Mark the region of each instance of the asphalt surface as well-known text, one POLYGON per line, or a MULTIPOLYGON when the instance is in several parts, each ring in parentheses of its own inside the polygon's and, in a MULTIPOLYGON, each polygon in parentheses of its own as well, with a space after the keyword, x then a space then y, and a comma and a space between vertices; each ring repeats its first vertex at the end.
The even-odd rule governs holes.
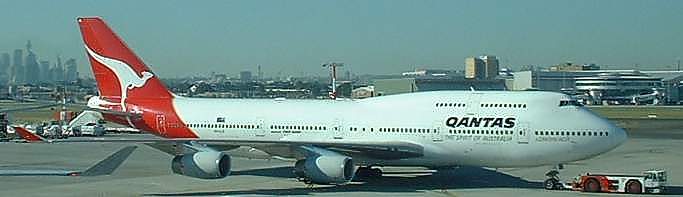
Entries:
MULTIPOLYGON (((258 196, 281 195, 354 196, 577 196, 604 196, 610 194, 592 194, 567 191, 547 191, 541 188, 545 173, 550 167, 521 168, 517 169, 496 169, 468 167, 436 171, 414 168, 387 168, 383 177, 363 183, 355 182, 341 186, 317 186, 310 188, 303 184, 295 181, 291 172, 292 163, 275 160, 233 158, 233 174, 225 179, 211 180, 202 180, 172 174, 170 167, 171 156, 153 148, 143 145, 138 145, 138 149, 111 175, 90 177, 64 177, 30 176, 14 177, 0 176, 0 196, 258 196)), ((586 172, 603 172, 637 174, 646 169, 659 168, 668 170, 670 186, 666 196, 683 196, 683 139, 678 137, 683 130, 674 128, 665 130, 658 129, 655 134, 647 133, 647 129, 629 131, 631 138, 617 149, 592 159, 569 164, 561 172, 561 178, 568 180, 579 174, 586 172)), ((111 143, 37 144, 13 143, 0 143, 0 169, 84 170, 121 148, 131 144, 111 143)))

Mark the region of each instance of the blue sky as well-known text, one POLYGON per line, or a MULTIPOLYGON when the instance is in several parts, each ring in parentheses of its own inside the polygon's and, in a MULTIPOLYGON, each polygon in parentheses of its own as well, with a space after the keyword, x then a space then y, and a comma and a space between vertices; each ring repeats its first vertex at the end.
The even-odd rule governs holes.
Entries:
POLYGON ((212 71, 236 75, 241 70, 254 70, 257 64, 262 65, 265 75, 272 76, 279 72, 285 75, 323 75, 326 71, 319 66, 328 61, 345 61, 348 70, 358 74, 396 73, 422 67, 462 69, 465 57, 486 54, 498 55, 503 66, 536 65, 546 66, 567 61, 613 65, 608 68, 634 68, 637 64, 639 69, 670 69, 677 59, 683 56, 683 1, 582 0, 550 1, 537 0, 499 1, 482 0, 478 1, 297 1, 105 1, 54 1, 18 0, 0 2, 0 52, 10 52, 15 48, 22 48, 29 39, 33 41, 35 51, 42 57, 54 61, 56 54, 77 59, 84 74, 89 72, 79 32, 74 19, 78 16, 101 15, 117 33, 162 77, 184 76, 208 73, 212 71))

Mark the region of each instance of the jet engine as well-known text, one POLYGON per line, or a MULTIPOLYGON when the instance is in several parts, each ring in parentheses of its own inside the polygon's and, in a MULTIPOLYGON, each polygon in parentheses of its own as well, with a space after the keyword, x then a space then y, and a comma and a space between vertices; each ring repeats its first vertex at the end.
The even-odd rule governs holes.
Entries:
POLYGON ((172 161, 171 168, 174 173, 186 176, 203 179, 213 179, 224 178, 230 174, 231 166, 231 161, 230 156, 218 151, 205 151, 203 152, 198 152, 175 156, 172 161))
POLYGON ((332 155, 321 155, 300 160, 297 161, 295 165, 294 172, 298 179, 299 180, 307 183, 324 184, 342 184, 351 181, 355 173, 355 167, 350 157, 338 154, 332 155))

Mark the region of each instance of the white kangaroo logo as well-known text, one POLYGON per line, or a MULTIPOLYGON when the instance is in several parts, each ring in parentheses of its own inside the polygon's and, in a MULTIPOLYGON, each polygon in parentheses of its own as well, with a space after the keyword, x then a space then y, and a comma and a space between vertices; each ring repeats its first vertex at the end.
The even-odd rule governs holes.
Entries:
POLYGON ((110 58, 102 56, 98 54, 92 50, 86 45, 85 47, 89 55, 98 62, 103 65, 112 70, 119 80, 120 85, 121 89, 121 97, 120 104, 124 112, 127 111, 125 105, 125 101, 127 97, 127 90, 136 88, 143 87, 147 81, 154 76, 152 73, 145 71, 141 71, 142 77, 141 77, 133 70, 131 66, 124 62, 120 60, 110 58))

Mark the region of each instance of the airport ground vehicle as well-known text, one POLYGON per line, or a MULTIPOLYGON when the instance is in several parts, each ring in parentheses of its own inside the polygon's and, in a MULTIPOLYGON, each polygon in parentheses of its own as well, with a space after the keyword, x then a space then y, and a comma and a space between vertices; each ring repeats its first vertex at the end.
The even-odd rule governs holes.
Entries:
POLYGON ((8 125, 7 114, 5 113, 0 113, 0 139, 3 139, 1 141, 7 140, 8 134, 8 125))
POLYGON ((89 123, 80 126, 76 126, 71 128, 73 132, 76 136, 82 136, 80 135, 87 136, 103 136, 105 133, 105 128, 102 124, 96 123, 89 123))
POLYGON ((665 170, 645 170, 642 175, 609 174, 594 174, 588 173, 576 177, 573 182, 567 183, 562 183, 559 179, 556 174, 551 173, 547 174, 550 178, 545 181, 544 185, 546 189, 551 190, 568 189, 576 191, 589 192, 624 193, 639 194, 646 193, 659 194, 664 192, 667 184, 667 174, 665 170))

